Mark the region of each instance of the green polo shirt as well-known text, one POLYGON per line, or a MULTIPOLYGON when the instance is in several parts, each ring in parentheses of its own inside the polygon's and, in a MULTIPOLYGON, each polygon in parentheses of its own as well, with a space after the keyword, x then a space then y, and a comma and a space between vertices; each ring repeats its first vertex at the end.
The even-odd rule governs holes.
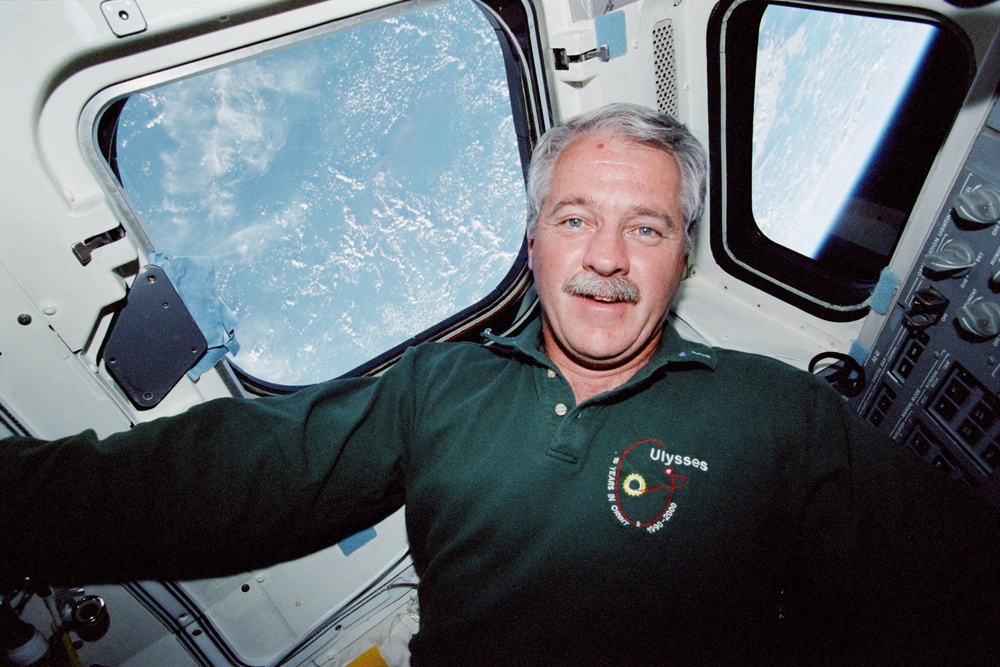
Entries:
POLYGON ((920 656, 959 644, 971 651, 983 620, 960 624, 958 616, 996 610, 996 578, 980 574, 998 563, 975 540, 994 531, 996 521, 959 502, 940 480, 866 427, 824 382, 772 359, 692 344, 668 328, 653 359, 623 386, 576 405, 570 386, 539 349, 540 325, 537 320, 517 338, 491 337, 491 344, 425 344, 412 349, 382 377, 331 381, 284 397, 250 400, 220 399, 98 442, 93 435, 0 447, 0 498, 9 510, 0 523, 0 551, 7 571, 75 582, 212 576, 259 567, 324 548, 390 514, 404 503, 412 553, 420 578, 421 629, 411 644, 415 664, 627 664, 770 662, 820 656, 835 661, 859 655, 920 656), (956 557, 956 539, 973 551, 973 564, 956 557), (927 622, 931 614, 950 614, 957 627, 927 622))

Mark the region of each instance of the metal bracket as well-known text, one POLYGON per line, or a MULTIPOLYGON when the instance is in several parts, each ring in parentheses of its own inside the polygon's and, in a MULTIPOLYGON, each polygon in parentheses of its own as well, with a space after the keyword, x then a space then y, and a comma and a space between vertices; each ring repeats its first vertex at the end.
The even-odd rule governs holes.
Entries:
POLYGON ((207 346, 206 340, 163 270, 156 265, 147 265, 140 270, 128 294, 126 305, 117 313, 101 355, 109 372, 137 408, 146 409, 157 405, 169 391, 205 353, 207 346))
POLYGON ((138 6, 134 0, 106 0, 100 4, 102 11, 109 26, 116 36, 123 37, 143 32, 147 29, 147 24, 138 6))
POLYGON ((595 58, 605 62, 610 61, 610 51, 608 45, 605 44, 596 49, 591 50, 580 54, 572 55, 567 54, 566 49, 562 48, 557 48, 553 49, 555 60, 555 68, 558 70, 568 70, 570 64, 580 63, 595 58))

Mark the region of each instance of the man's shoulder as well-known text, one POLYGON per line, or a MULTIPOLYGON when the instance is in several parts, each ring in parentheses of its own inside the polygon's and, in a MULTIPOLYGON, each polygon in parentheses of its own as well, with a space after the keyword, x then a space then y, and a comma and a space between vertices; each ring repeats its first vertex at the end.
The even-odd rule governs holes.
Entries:
POLYGON ((408 349, 398 364, 390 370, 391 374, 409 384, 410 389, 425 400, 439 401, 446 400, 456 400, 462 397, 481 393, 485 385, 490 384, 495 389, 514 391, 515 379, 528 377, 522 372, 521 363, 510 349, 471 342, 426 342, 408 349), (507 379, 497 384, 500 377, 507 379))
POLYGON ((794 366, 790 363, 764 354, 721 347, 715 347, 713 350, 722 364, 736 368, 742 368, 792 375, 809 375, 805 371, 794 366))
POLYGON ((752 390, 776 393, 780 395, 788 394, 785 399, 813 397, 830 393, 832 388, 819 377, 786 361, 762 354, 726 348, 712 348, 717 360, 714 375, 719 381, 726 383, 735 383, 752 390))
POLYGON ((512 357, 516 356, 511 349, 501 346, 465 341, 453 342, 426 342, 409 348, 404 355, 408 361, 423 372, 431 372, 437 369, 460 368, 474 366, 509 363, 512 357))

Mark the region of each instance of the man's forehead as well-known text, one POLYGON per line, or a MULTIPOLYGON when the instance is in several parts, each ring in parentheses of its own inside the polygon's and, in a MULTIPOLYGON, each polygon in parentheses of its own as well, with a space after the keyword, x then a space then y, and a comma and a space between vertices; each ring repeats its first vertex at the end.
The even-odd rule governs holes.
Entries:
POLYGON ((592 131, 580 135, 567 144, 562 150, 553 167, 553 179, 557 180, 569 170, 582 167, 587 168, 600 169, 602 164, 607 166, 620 165, 635 167, 642 163, 644 175, 655 176, 649 171, 655 171, 669 177, 680 178, 680 165, 673 153, 664 146, 641 141, 625 136, 602 132, 592 131))
POLYGON ((596 129, 584 132, 572 139, 562 150, 560 157, 569 152, 578 152, 581 146, 588 146, 599 150, 617 148, 625 148, 643 151, 644 150, 659 152, 676 160, 673 153, 666 145, 651 141, 644 141, 620 132, 596 129))
POLYGON ((620 196, 623 200, 620 204, 628 208, 637 207, 636 201, 628 199, 641 192, 643 183, 648 183, 646 194, 661 201, 654 208, 658 210, 670 209, 678 202, 680 172, 678 160, 663 146, 654 146, 629 138, 605 133, 589 132, 576 138, 565 147, 554 167, 551 186, 545 206, 550 212, 564 206, 585 206, 620 196))
POLYGON ((606 160, 613 159, 626 162, 635 160, 640 154, 665 156, 670 164, 676 169, 680 167, 675 156, 666 146, 652 142, 641 141, 632 137, 609 132, 593 130, 582 134, 570 141, 560 152, 553 169, 554 173, 565 170, 567 162, 589 162, 596 165, 606 160), (609 157, 612 153, 616 154, 615 158, 609 157))

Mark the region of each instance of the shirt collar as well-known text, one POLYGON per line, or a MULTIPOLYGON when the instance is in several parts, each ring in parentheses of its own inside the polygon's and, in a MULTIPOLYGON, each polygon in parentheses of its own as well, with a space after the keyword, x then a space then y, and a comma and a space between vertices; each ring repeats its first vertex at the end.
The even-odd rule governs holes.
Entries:
MULTIPOLYGON (((640 381, 670 363, 696 364, 712 370, 716 367, 717 357, 712 347, 692 342, 682 338, 668 321, 665 325, 658 349, 647 363, 627 384, 640 381)), ((541 317, 535 317, 520 334, 509 337, 486 333, 484 337, 500 346, 515 350, 545 366, 557 370, 554 364, 541 350, 541 317)))

